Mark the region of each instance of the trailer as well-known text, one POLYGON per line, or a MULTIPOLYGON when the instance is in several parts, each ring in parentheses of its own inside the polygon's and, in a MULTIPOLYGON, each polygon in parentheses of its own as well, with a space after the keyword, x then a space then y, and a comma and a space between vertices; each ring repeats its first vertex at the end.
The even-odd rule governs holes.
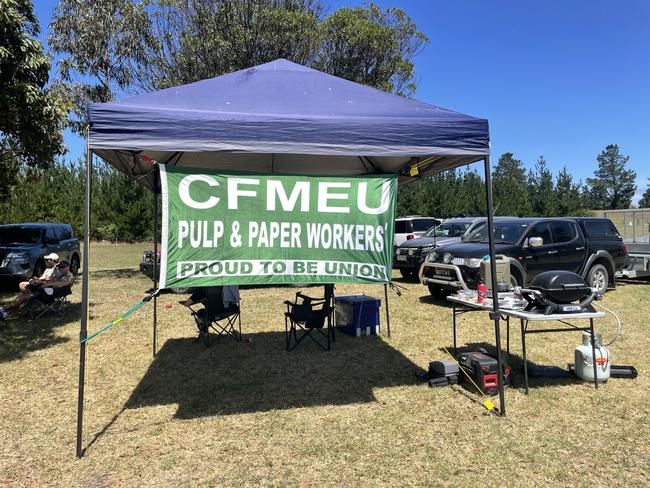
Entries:
POLYGON ((650 278, 650 208, 643 208, 641 209, 613 210, 605 211, 604 216, 610 219, 618 229, 627 248, 627 262, 625 268, 616 273, 616 278, 628 279, 639 278, 650 278))

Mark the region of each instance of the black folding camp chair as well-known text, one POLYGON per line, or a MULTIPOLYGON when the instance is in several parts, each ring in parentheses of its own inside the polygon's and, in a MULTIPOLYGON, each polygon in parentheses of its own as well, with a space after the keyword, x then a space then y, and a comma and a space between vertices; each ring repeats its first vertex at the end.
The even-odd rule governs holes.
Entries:
POLYGON ((70 285, 59 288, 54 288, 52 296, 44 295, 39 295, 35 296, 28 302, 27 313, 32 321, 48 314, 54 314, 60 316, 64 316, 65 312, 65 305, 67 302, 67 297, 72 293, 70 285))
POLYGON ((228 336, 239 342, 242 340, 241 329, 241 316, 239 303, 232 303, 226 306, 223 299, 223 286, 205 287, 204 308, 196 310, 190 307, 190 309, 195 321, 198 334, 196 341, 202 340, 206 346, 210 346, 210 330, 214 331, 218 336, 228 336))
POLYGON ((324 350, 329 351, 331 342, 333 338, 332 324, 333 300, 332 285, 326 285, 325 298, 312 298, 298 291, 293 302, 287 300, 283 302, 288 306, 285 315, 285 335, 287 351, 291 351, 305 339, 309 337, 324 350))

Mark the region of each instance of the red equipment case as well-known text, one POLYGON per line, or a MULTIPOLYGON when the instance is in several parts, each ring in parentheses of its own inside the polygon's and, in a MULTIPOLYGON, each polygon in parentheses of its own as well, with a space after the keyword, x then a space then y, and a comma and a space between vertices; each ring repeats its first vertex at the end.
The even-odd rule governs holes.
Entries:
MULTIPOLYGON (((467 352, 459 354, 459 364, 463 369, 472 379, 484 394, 493 395, 498 392, 498 365, 497 360, 480 352, 467 352)), ((460 375, 462 381, 468 381, 464 375, 460 375)))

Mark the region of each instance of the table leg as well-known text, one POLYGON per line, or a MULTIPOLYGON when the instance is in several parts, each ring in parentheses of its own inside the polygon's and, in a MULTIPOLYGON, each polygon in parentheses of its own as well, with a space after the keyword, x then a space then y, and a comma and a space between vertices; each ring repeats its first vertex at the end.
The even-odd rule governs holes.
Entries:
POLYGON ((526 345, 525 338, 526 334, 525 327, 525 321, 522 319, 520 319, 522 346, 523 365, 524 379, 525 392, 526 396, 529 393, 528 384, 527 359, 526 356, 526 345))
POLYGON ((453 315, 453 322, 452 320, 453 326, 453 344, 454 356, 457 356, 457 350, 456 329, 456 308, 455 303, 452 307, 453 315))
POLYGON ((508 362, 510 359, 510 321, 509 316, 506 316, 507 334, 506 340, 507 344, 507 350, 508 362))
POLYGON ((595 342, 595 336, 593 323, 593 319, 590 319, 590 331, 591 337, 592 355, 592 359, 594 378, 594 385, 596 389, 598 388, 597 371, 596 355, 595 342))

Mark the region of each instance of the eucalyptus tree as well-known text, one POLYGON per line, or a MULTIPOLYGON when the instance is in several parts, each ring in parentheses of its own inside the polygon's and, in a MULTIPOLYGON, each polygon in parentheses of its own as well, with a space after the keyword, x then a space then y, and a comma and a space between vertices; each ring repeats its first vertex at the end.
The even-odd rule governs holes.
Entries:
POLYGON ((371 3, 363 7, 339 9, 326 16, 323 2, 318 0, 61 0, 55 10, 48 42, 52 50, 59 58, 58 69, 61 80, 57 87, 78 107, 72 120, 74 130, 82 131, 85 126, 85 106, 90 101, 108 101, 119 95, 143 92, 189 83, 282 58, 361 83, 400 94, 411 95, 415 90, 415 76, 412 58, 428 41, 403 10, 395 8, 382 9, 371 3))
POLYGON ((0 197, 5 197, 13 182, 19 165, 24 164, 31 166, 48 167, 55 157, 65 152, 62 134, 62 129, 66 114, 66 104, 48 88, 50 63, 37 37, 40 29, 30 0, 0 0, 0 197))

